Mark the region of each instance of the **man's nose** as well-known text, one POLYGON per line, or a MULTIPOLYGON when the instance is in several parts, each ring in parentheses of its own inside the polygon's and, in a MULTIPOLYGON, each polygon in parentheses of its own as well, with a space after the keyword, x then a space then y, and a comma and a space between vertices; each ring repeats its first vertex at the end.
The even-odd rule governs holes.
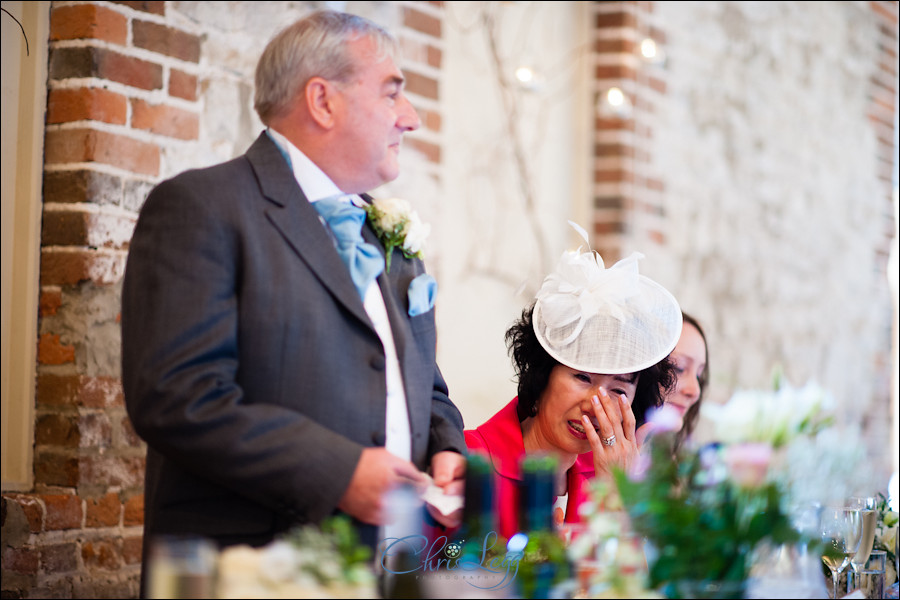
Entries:
POLYGON ((421 126, 421 121, 416 111, 409 100, 405 95, 401 95, 400 104, 398 112, 397 126, 405 131, 413 131, 417 129, 421 126))

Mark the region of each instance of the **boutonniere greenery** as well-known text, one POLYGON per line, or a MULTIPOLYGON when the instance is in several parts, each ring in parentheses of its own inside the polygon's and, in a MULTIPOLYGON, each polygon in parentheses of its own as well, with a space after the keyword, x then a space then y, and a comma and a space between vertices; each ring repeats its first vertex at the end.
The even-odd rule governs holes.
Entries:
POLYGON ((396 197, 386 199, 376 199, 371 203, 365 206, 367 216, 376 235, 385 247, 386 261, 386 272, 390 271, 392 253, 394 248, 399 248, 406 258, 422 258, 425 241, 431 230, 430 225, 423 223, 408 201, 396 197))

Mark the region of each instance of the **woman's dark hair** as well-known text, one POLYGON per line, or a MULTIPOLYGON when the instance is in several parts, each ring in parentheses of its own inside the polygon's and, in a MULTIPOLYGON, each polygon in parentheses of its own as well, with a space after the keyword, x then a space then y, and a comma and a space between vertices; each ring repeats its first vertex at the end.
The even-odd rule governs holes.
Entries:
POLYGON ((699 419, 699 414, 704 392, 707 386, 709 379, 709 353, 707 340, 704 332, 698 321, 693 317, 688 314, 683 312, 682 314, 684 323, 691 325, 696 328, 704 342, 705 354, 705 368, 698 378, 700 393, 698 399, 685 413, 682 427, 676 435, 675 444, 675 449, 679 448, 695 429, 699 419))
MULTIPOLYGON (((537 339, 532 322, 534 305, 523 310, 521 317, 506 331, 505 338, 516 372, 518 384, 518 399, 517 414, 520 421, 537 414, 540 397, 546 388, 553 368, 561 363, 550 356, 537 339)), ((645 422, 648 409, 662 406, 666 395, 673 391, 677 379, 673 364, 667 358, 662 361, 639 372, 639 379, 632 405, 638 427, 645 422)))

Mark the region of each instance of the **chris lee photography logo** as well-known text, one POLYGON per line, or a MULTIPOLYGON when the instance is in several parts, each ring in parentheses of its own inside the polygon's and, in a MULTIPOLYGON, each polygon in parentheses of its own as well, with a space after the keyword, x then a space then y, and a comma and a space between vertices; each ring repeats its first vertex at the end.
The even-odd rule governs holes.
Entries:
POLYGON ((525 543, 513 536, 505 548, 496 532, 488 532, 483 539, 449 540, 445 535, 430 541, 425 535, 412 535, 400 538, 385 538, 380 558, 381 565, 385 572, 397 575, 408 575, 464 579, 468 584, 481 589, 498 589, 511 585, 519 571, 519 564, 524 554, 525 543))

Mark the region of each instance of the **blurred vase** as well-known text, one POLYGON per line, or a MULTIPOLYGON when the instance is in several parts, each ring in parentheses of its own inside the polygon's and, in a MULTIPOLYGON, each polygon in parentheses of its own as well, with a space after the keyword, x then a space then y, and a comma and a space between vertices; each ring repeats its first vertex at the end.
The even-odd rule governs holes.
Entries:
POLYGON ((743 581, 722 581, 700 580, 679 580, 674 583, 675 598, 713 599, 742 599, 747 597, 747 582, 743 581))
POLYGON ((748 584, 747 597, 757 599, 793 599, 826 598, 828 593, 822 573, 821 558, 816 554, 810 553, 804 543, 782 545, 775 547, 765 546, 756 552, 748 584))
MULTIPOLYGON (((803 542, 791 545, 787 544, 773 547, 769 545, 760 546, 754 554, 750 580, 748 584, 748 597, 759 599, 774 598, 797 599, 829 597, 822 571, 821 556, 811 553, 803 542)), ((817 537, 823 508, 819 503, 805 503, 792 506, 790 510, 791 521, 795 529, 805 537, 810 539, 817 537)))

